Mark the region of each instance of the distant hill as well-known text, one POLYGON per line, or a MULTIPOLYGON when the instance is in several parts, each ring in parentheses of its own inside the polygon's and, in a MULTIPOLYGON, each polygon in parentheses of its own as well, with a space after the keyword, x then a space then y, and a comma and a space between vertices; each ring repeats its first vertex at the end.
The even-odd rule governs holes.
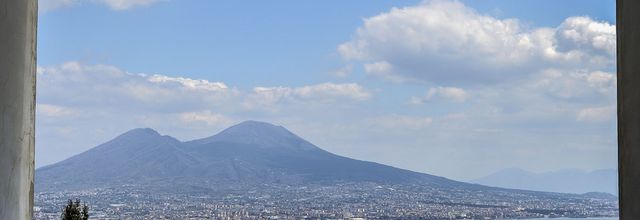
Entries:
POLYGON ((616 169, 606 169, 587 172, 575 170, 566 170, 553 172, 535 173, 516 168, 512 168, 502 170, 487 176, 471 181, 471 182, 485 185, 498 187, 530 190, 554 192, 572 193, 605 192, 613 195, 617 195, 617 181, 618 175, 616 169))
POLYGON ((377 163, 357 160, 336 155, 319 148, 282 127, 263 122, 245 121, 210 137, 186 142, 182 142, 170 136, 162 135, 150 128, 133 129, 112 140, 60 162, 36 170, 36 190, 57 189, 80 189, 98 187, 118 186, 124 184, 135 184, 203 187, 245 184, 281 183, 286 184, 303 184, 307 183, 324 184, 362 182, 371 182, 397 184, 413 184, 430 185, 436 187, 481 187, 476 185, 459 182, 440 177, 397 168, 377 163))

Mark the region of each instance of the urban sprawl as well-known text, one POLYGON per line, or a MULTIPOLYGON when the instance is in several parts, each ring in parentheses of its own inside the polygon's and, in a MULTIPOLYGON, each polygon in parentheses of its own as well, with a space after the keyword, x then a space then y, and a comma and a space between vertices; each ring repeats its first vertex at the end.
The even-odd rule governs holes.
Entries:
POLYGON ((180 191, 158 190, 143 186, 127 185, 109 188, 99 188, 91 190, 56 192, 38 192, 35 196, 36 203, 34 214, 34 219, 59 219, 62 208, 68 199, 79 199, 89 206, 92 219, 332 219, 504 219, 562 217, 612 217, 618 215, 618 200, 604 197, 596 198, 578 195, 511 190, 484 190, 398 185, 360 184, 336 184, 329 186, 314 185, 306 186, 264 185, 257 187, 240 187, 215 190, 211 189, 201 190, 196 189, 180 191))

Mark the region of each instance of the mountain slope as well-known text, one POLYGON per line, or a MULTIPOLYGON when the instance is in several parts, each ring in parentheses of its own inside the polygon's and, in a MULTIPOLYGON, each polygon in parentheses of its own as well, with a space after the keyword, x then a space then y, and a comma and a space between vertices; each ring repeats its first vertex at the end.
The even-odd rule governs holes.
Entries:
POLYGON ((152 129, 147 128, 143 129, 134 129, 123 134, 110 141, 77 155, 55 164, 37 169, 36 174, 37 183, 41 186, 54 187, 76 187, 89 186, 99 183, 120 183, 140 181, 151 179, 159 179, 169 176, 179 176, 181 172, 197 165, 199 162, 196 158, 185 152, 179 147, 181 142, 169 136, 162 136, 152 129))
POLYGON ((553 192, 574 193, 601 192, 609 193, 613 195, 617 195, 617 171, 614 169, 599 170, 588 172, 573 170, 566 170, 553 172, 539 173, 535 173, 516 168, 509 168, 492 174, 485 177, 474 180, 471 182, 485 185, 499 187, 543 191, 553 192))
POLYGON ((255 184, 270 183, 301 184, 305 183, 322 184, 364 182, 419 184, 443 187, 465 186, 474 188, 479 186, 454 181, 444 178, 397 168, 381 164, 342 157, 323 150, 282 127, 263 122, 247 121, 231 127, 211 137, 185 142, 181 142, 169 136, 163 136, 151 129, 135 129, 125 133, 108 142, 58 163, 38 169, 36 173, 36 188, 41 189, 50 189, 85 188, 134 184, 152 185, 157 184, 186 185, 204 187, 239 184, 255 184))

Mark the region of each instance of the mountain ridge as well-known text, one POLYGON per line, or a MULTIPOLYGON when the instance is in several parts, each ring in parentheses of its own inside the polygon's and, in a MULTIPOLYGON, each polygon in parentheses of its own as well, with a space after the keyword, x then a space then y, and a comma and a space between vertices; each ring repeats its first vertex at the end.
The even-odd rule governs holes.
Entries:
POLYGON ((530 190, 569 193, 576 193, 581 194, 593 192, 602 192, 617 196, 617 169, 602 169, 590 171, 584 171, 572 169, 568 169, 549 172, 534 173, 520 168, 507 168, 477 179, 470 181, 471 182, 489 186, 530 190))
MULTIPOLYGON (((283 127, 264 122, 246 121, 230 127, 212 136, 184 142, 170 136, 161 134, 150 128, 139 128, 128 131, 105 143, 62 161, 36 170, 36 185, 37 189, 54 188, 83 188, 138 183, 169 182, 185 182, 196 185, 254 184, 269 183, 296 184, 310 183, 319 184, 328 184, 344 182, 417 183, 441 187, 456 186, 467 186, 467 184, 432 175, 407 170, 373 162, 358 160, 333 154, 318 147, 296 135, 283 127)), ((475 187, 472 183, 468 187, 475 187)))

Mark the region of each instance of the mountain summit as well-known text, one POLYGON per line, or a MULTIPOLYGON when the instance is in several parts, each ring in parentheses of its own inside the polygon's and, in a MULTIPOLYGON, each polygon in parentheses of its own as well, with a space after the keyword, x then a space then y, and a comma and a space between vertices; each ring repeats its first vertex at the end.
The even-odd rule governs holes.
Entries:
POLYGON ((277 148, 300 149, 313 149, 317 147, 294 134, 282 126, 277 126, 269 123, 256 121, 246 121, 230 127, 213 136, 188 142, 192 144, 229 143, 239 144, 252 145, 264 148, 277 148))
POLYGON ((80 189, 84 188, 118 186, 124 184, 185 186, 198 187, 216 187, 240 184, 252 185, 269 183, 292 184, 326 184, 364 182, 385 183, 406 183, 428 185, 436 187, 463 186, 478 186, 454 181, 439 177, 397 168, 377 163, 357 160, 332 154, 308 142, 283 127, 256 121, 245 121, 224 130, 213 136, 186 142, 182 142, 148 128, 134 129, 123 134, 112 140, 58 163, 36 170, 37 189, 80 189))

